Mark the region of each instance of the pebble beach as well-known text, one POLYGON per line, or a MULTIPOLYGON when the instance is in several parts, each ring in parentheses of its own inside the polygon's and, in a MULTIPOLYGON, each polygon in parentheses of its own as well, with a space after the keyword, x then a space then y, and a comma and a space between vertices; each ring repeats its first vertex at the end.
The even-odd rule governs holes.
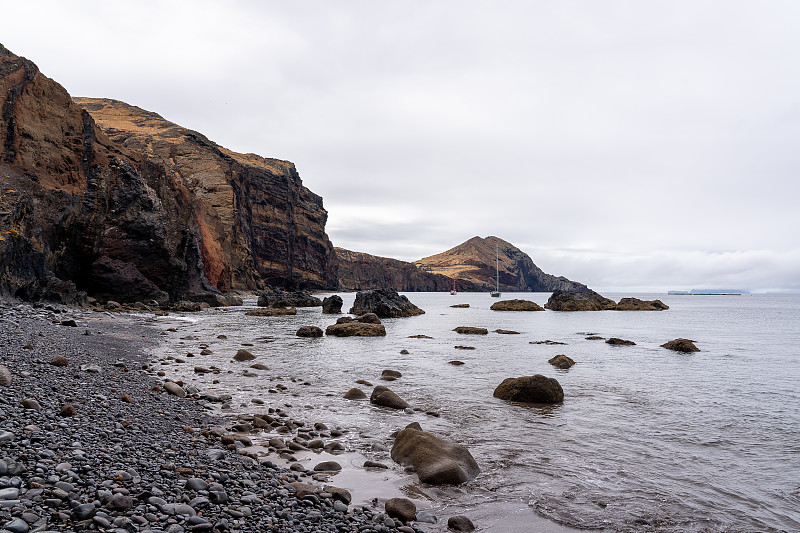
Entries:
MULTIPOLYGON (((209 413, 208 400, 190 389, 176 395, 165 390, 164 378, 148 366, 148 354, 156 345, 156 330, 138 324, 127 315, 53 306, 1 302, 0 307, 0 513, 0 531, 13 533, 92 530, 117 532, 250 531, 301 532, 399 531, 409 533, 420 530, 386 514, 383 503, 352 505, 348 491, 335 487, 324 472, 287 468, 257 457, 246 431, 257 420, 233 420, 209 413)), ((309 429, 279 408, 263 406, 264 420, 294 428, 301 436, 323 440, 332 436, 323 423, 309 429)))

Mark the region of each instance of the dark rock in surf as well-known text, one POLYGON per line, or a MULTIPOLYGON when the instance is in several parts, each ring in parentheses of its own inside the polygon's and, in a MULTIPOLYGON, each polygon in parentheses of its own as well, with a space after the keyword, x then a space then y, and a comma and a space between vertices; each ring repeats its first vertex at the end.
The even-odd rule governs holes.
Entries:
POLYGON ((424 311, 409 301, 407 297, 403 295, 399 295, 395 289, 376 289, 375 290, 361 291, 358 292, 353 306, 350 310, 350 314, 361 315, 368 313, 374 313, 381 318, 392 318, 413 316, 424 314, 424 311))
POLYGON ((261 307, 318 307, 323 305, 323 301, 306 291, 299 291, 289 292, 274 288, 270 288, 262 292, 257 301, 257 305, 261 307))
POLYGON ((605 341, 607 344, 614 345, 635 345, 636 343, 632 341, 613 337, 611 338, 610 338, 605 341))
POLYGON ((381 385, 375 387, 370 397, 370 402, 375 405, 397 409, 405 409, 410 407, 410 405, 398 395, 385 386, 379 386, 381 385))
POLYGON ((474 531, 475 527, 473 523, 470 519, 462 515, 459 515, 448 518, 447 529, 455 533, 470 533, 474 531))
POLYGON ((367 398, 366 394, 360 388, 354 387, 347 391, 344 396, 345 399, 354 400, 361 400, 367 398))
POLYGON ((576 363, 569 357, 563 354, 559 354, 552 358, 547 362, 557 368, 562 369, 568 369, 576 363))
POLYGON ((342 312, 343 301, 341 297, 337 295, 333 295, 323 299, 322 304, 322 312, 325 314, 338 314, 342 312))
POLYGON ((454 327, 454 331, 460 334, 469 334, 488 335, 488 329, 479 327, 460 326, 455 328, 454 327))
POLYGON ((556 379, 537 374, 532 376, 525 376, 517 378, 507 378, 495 389, 493 396, 500 399, 521 402, 539 404, 549 404, 562 402, 564 397, 563 389, 556 379))
POLYGON ((316 326, 302 326, 296 331, 296 336, 301 337, 310 337, 314 338, 323 336, 323 330, 316 326))
POLYGON ((421 482, 435 485, 452 484, 459 484, 472 480, 480 473, 480 469, 467 448, 460 444, 440 438, 431 433, 408 427, 399 432, 396 437, 391 452, 391 456, 394 461, 404 466, 412 466, 417 474, 421 482))
POLYGON ((653 310, 657 311, 670 309, 668 306, 659 300, 642 300, 631 297, 626 298, 622 298, 616 306, 614 310, 623 311, 646 311, 653 310))
POLYGON ((543 308, 534 302, 521 299, 514 299, 510 300, 506 300, 495 302, 489 309, 497 311, 544 311, 544 308, 543 308))
POLYGON ((614 301, 604 297, 595 292, 590 290, 577 292, 571 291, 557 290, 551 295, 544 307, 554 311, 588 311, 611 310, 615 309, 617 304, 614 301))
POLYGON ((663 347, 671 350, 685 353, 698 352, 701 350, 695 346, 694 341, 687 339, 682 338, 678 338, 661 345, 663 347))

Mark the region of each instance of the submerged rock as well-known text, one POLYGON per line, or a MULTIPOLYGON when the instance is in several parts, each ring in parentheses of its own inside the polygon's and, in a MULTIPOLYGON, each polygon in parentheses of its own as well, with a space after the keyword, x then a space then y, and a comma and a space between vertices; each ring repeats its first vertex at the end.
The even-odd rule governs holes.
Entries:
POLYGON ((469 308, 470 306, 470 304, 466 303, 462 304, 456 304, 449 306, 452 308, 469 308))
POLYGON ((368 313, 374 313, 381 318, 390 318, 416 316, 425 312, 409 301, 407 297, 403 295, 399 295, 395 289, 376 289, 375 290, 359 291, 356 296, 355 302, 350 310, 350 314, 361 315, 368 313))
POLYGON ((460 326, 455 328, 454 327, 454 331, 460 334, 471 334, 488 335, 488 329, 479 327, 460 326))
POLYGON ((428 432, 408 427, 398 433, 391 451, 391 456, 394 461, 404 466, 412 466, 417 474, 421 482, 435 485, 452 484, 459 484, 472 480, 480 473, 480 469, 467 448, 463 445, 440 438, 428 432))
POLYGON ((630 311, 628 310, 639 311, 655 310, 657 311, 670 309, 668 306, 659 300, 642 300, 631 297, 626 298, 622 298, 616 306, 614 310, 623 311, 630 311))
POLYGON ((256 358, 252 353, 247 350, 243 349, 239 349, 234 356, 234 360, 240 362, 252 360, 256 358))
POLYGON ((276 316, 297 315, 296 307, 265 307, 258 309, 250 310, 245 313, 246 316, 276 316))
POLYGON ((462 515, 458 515, 449 518, 447 524, 448 530, 457 533, 470 533, 474 531, 475 527, 472 521, 467 517, 462 515))
POLYGON ((494 303, 490 308, 491 310, 500 311, 544 311, 544 308, 543 308, 534 302, 521 299, 513 299, 511 300, 505 300, 494 303))
POLYGON ((558 381, 553 378, 549 378, 539 374, 531 376, 525 376, 517 378, 506 378, 495 390, 492 396, 505 400, 541 404, 545 404, 558 403, 563 401, 564 395, 563 390, 558 381))
POLYGON ((579 292, 558 290, 551 295, 544 307, 554 311, 587 311, 610 310, 615 309, 617 304, 612 300, 608 299, 593 291, 588 290, 579 292))
POLYGON ((671 350, 686 353, 697 352, 701 351, 695 346, 694 341, 688 339, 678 338, 661 345, 663 347, 671 350))
POLYGON ((357 387, 353 387, 344 394, 344 399, 355 400, 359 400, 366 399, 367 397, 363 390, 357 387))

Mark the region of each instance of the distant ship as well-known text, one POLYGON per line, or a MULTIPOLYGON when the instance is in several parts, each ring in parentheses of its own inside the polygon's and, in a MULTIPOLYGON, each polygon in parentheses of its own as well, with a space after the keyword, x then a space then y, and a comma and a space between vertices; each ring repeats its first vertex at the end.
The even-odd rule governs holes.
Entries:
POLYGON ((668 291, 668 295, 739 295, 750 294, 750 290, 732 289, 693 289, 689 291, 684 291, 674 290, 668 291))

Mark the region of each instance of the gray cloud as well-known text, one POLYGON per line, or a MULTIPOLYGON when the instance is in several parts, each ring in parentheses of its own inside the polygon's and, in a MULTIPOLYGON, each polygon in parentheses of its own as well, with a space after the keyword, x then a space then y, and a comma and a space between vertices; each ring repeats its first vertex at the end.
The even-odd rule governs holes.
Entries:
POLYGON ((800 212, 793 204, 800 193, 797 139, 800 132, 800 5, 792 2, 732 3, 727 1, 691 2, 394 2, 148 2, 127 3, 31 1, 4 8, 5 20, 26 20, 32 24, 3 24, 3 44, 32 60, 75 95, 112 97, 155 111, 230 148, 294 161, 308 187, 323 196, 330 213, 329 232, 336 245, 409 260, 436 253, 475 235, 498 235, 523 248, 547 271, 584 281, 600 288, 685 287, 722 284, 764 289, 797 288, 800 212))

